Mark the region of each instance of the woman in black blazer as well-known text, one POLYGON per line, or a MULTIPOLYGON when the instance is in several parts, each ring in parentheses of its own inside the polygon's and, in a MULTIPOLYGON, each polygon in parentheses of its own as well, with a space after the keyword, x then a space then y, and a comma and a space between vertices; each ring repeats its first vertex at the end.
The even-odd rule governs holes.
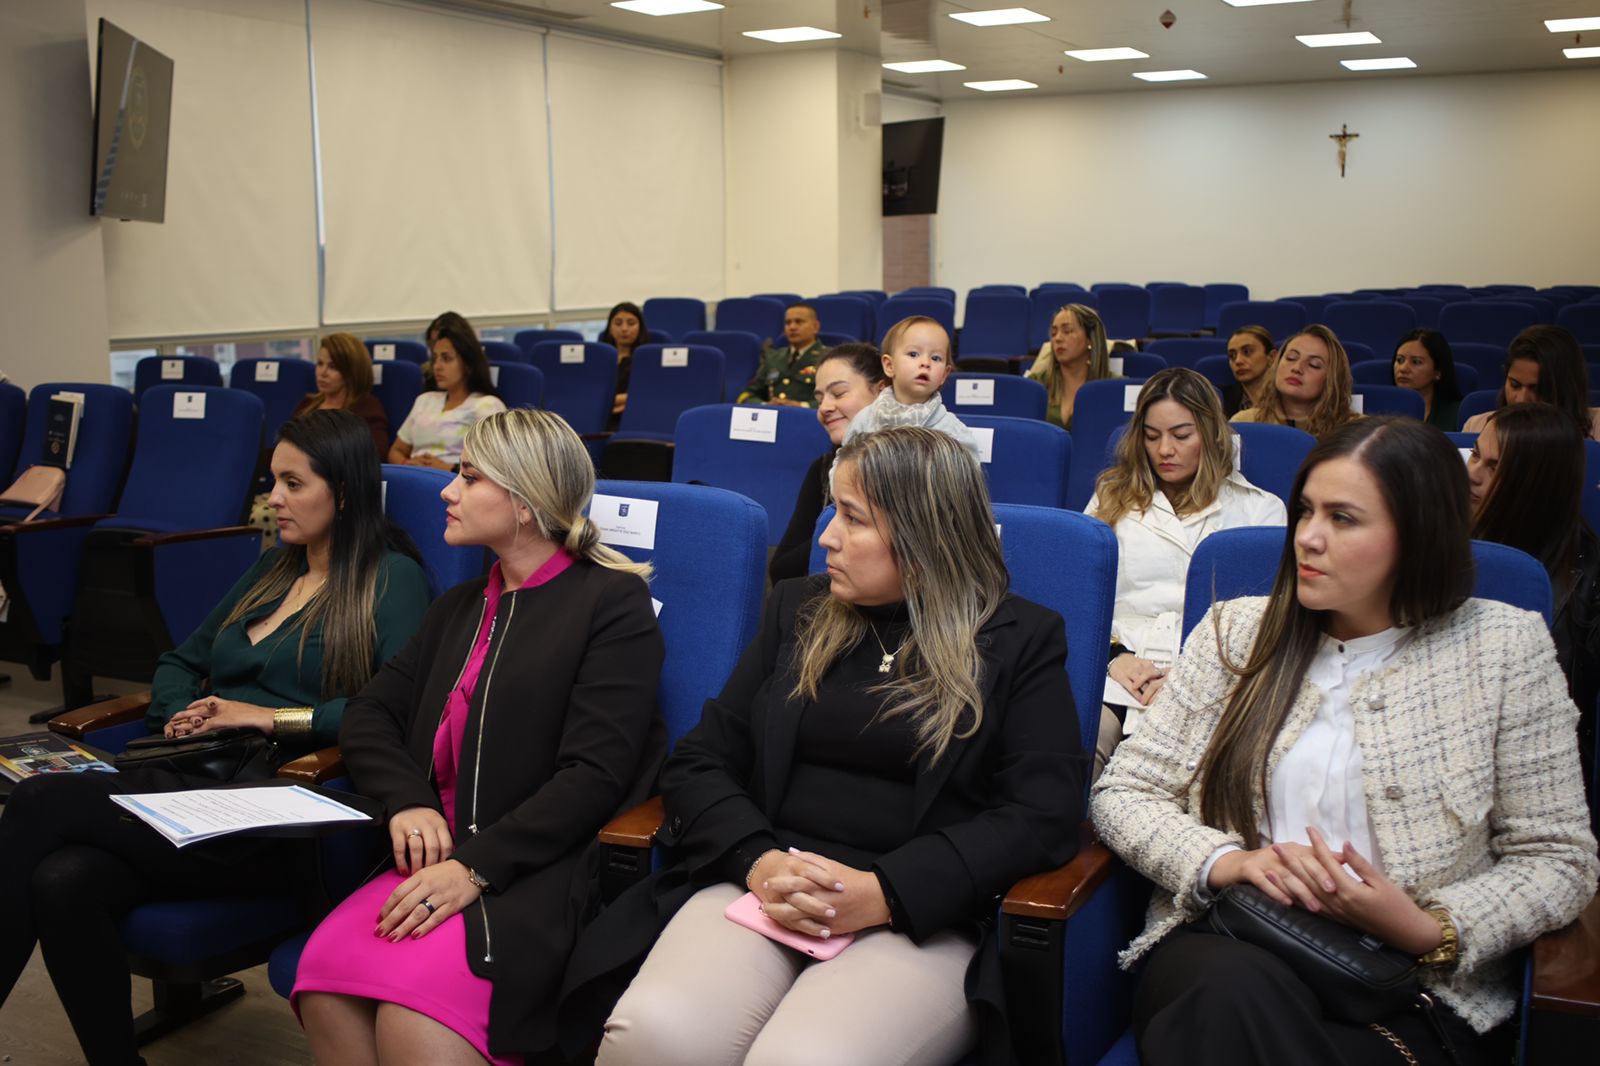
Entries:
POLYGON ((595 834, 609 818, 648 795, 665 749, 665 729, 655 705, 663 649, 642 567, 599 543, 599 531, 582 513, 594 489, 593 468, 578 436, 555 414, 518 408, 491 415, 467 430, 460 475, 443 491, 449 544, 489 546, 499 558, 488 577, 459 585, 433 604, 415 638, 348 705, 339 737, 356 788, 384 803, 396 866, 353 894, 316 930, 301 959, 294 999, 318 1062, 383 1062, 390 1048, 434 1062, 514 1061, 546 1052, 555 1042, 553 1001, 590 895, 595 834))
POLYGON ((828 576, 782 582, 773 591, 760 634, 663 769, 664 842, 678 861, 608 909, 586 935, 568 978, 576 1011, 603 985, 598 976, 627 971, 665 921, 661 936, 606 1024, 598 1063, 760 1062, 803 1043, 808 1059, 953 1063, 981 1037, 986 1051, 1005 1056, 1003 1005, 992 929, 996 898, 1018 878, 1061 864, 1073 854, 1082 807, 1084 759, 1064 665, 1067 648, 1061 617, 1010 593, 981 471, 949 436, 908 427, 867 435, 842 449, 833 484, 839 513, 820 540, 828 552, 828 576), (856 941, 825 963, 725 919, 722 910, 750 889, 771 921, 815 944, 848 932, 856 941))

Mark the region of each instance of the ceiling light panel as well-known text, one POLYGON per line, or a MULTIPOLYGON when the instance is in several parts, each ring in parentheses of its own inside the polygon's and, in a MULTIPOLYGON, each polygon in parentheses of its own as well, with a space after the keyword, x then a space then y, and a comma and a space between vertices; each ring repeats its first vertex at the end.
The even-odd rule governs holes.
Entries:
POLYGON ((1570 47, 1563 50, 1566 58, 1571 59, 1600 58, 1600 47, 1584 46, 1586 47, 1570 47))
POLYGON ((1317 48, 1380 44, 1381 40, 1371 32, 1362 31, 1356 32, 1317 34, 1311 35, 1297 35, 1296 40, 1308 47, 1317 48))
POLYGON ((610 6, 633 12, 654 16, 662 16, 691 13, 722 9, 725 5, 707 0, 619 0, 610 6))
POLYGON ((1003 79, 997 80, 967 82, 963 84, 969 88, 985 92, 999 92, 1032 89, 1038 88, 1038 84, 1020 79, 1003 79))
POLYGON ((950 18, 975 26, 986 27, 1051 21, 1049 17, 1026 8, 1016 7, 1011 8, 951 13, 950 18))
POLYGON ((1262 6, 1292 3, 1309 2, 1309 0, 1224 0, 1225 3, 1235 7, 1245 7, 1262 6))
POLYGON ((753 31, 746 31, 741 35, 774 43, 796 43, 838 38, 843 37, 839 33, 808 26, 801 26, 753 31))
POLYGON ((968 69, 963 65, 940 59, 903 62, 891 62, 882 64, 883 68, 903 73, 913 74, 958 71, 968 69))
POLYGON ((1133 76, 1142 80, 1152 82, 1161 82, 1204 79, 1208 76, 1200 72, 1190 69, 1140 72, 1135 72, 1133 76))
POLYGON ((1130 47, 1110 47, 1106 48, 1075 50, 1069 50, 1065 52, 1067 56, 1085 62, 1096 62, 1141 59, 1149 58, 1148 54, 1130 47))
POLYGON ((1545 25, 1550 32, 1579 32, 1587 30, 1600 30, 1600 17, 1584 17, 1582 18, 1573 18, 1545 20, 1545 25))
POLYGON ((1342 60, 1340 64, 1352 71, 1366 71, 1404 69, 1416 68, 1417 64, 1407 57, 1388 57, 1381 58, 1342 60))

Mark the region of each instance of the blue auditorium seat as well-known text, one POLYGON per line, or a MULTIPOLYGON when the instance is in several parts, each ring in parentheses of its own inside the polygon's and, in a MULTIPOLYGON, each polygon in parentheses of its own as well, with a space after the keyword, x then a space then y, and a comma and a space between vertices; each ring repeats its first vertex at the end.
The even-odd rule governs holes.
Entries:
POLYGON ((1209 283, 1204 286, 1206 301, 1206 311, 1205 326, 1214 328, 1218 325, 1221 309, 1225 304, 1250 300, 1249 291, 1245 285, 1233 283, 1209 283))
POLYGON ((1591 345, 1600 344, 1600 303, 1579 303, 1561 308, 1555 318, 1555 324, 1571 333, 1583 345, 1591 345))
POLYGON ((1230 425, 1238 440, 1240 470, 1244 477, 1253 484, 1279 497, 1290 511, 1289 494, 1299 466, 1315 444, 1315 438, 1301 429, 1273 424, 1237 423, 1230 425))
POLYGON ((1163 358, 1169 366, 1180 366, 1194 369, 1200 358, 1213 355, 1226 356, 1227 338, 1185 338, 1159 338, 1148 343, 1142 351, 1163 358))
MULTIPOLYGON (((739 331, 755 335, 760 340, 778 344, 783 341, 786 306, 779 300, 768 297, 725 298, 716 305, 715 326, 716 331, 739 331)), ((692 343, 687 335, 689 331, 684 331, 684 341, 692 343)))
POLYGON ((900 291, 896 296, 919 297, 925 297, 939 299, 949 303, 953 308, 956 301, 956 291, 952 288, 941 286, 912 286, 900 291))
POLYGON ((618 352, 613 346, 597 342, 545 341, 534 345, 530 353, 531 363, 544 374, 544 408, 560 415, 579 435, 603 433, 609 423, 616 393, 618 370, 618 352))
POLYGON ((384 513, 411 537, 422 557, 432 595, 436 598, 457 585, 482 575, 487 565, 487 550, 480 546, 458 547, 445 543, 445 505, 440 495, 456 476, 447 471, 415 466, 385 464, 381 467, 384 513))
POLYGON ((206 386, 221 387, 223 382, 219 366, 213 359, 199 356, 156 356, 143 357, 136 364, 133 394, 137 403, 147 389, 159 385, 206 386))
POLYGON ((677 418, 671 480, 678 483, 700 483, 740 493, 760 504, 768 515, 767 544, 777 545, 786 529, 804 477, 816 458, 833 447, 814 410, 788 407, 718 404, 689 408, 677 418))
POLYGON ((1362 413, 1370 415, 1395 415, 1423 419, 1426 408, 1422 395, 1414 390, 1391 385, 1356 383, 1353 391, 1355 396, 1360 397, 1362 413))
POLYGON ((959 345, 962 352, 1008 356, 1019 355, 1028 350, 1027 335, 1029 300, 1024 294, 1008 291, 974 291, 968 295, 959 345))
POLYGON ((1105 450, 1112 433, 1131 419, 1133 404, 1144 383, 1143 379, 1120 378, 1086 382, 1079 390, 1074 401, 1072 473, 1069 480, 1067 507, 1081 511, 1092 497, 1095 480, 1104 467, 1105 450))
POLYGON ((389 423, 390 444, 409 414, 422 388, 422 378, 421 367, 412 363, 396 360, 383 363, 373 363, 373 394, 383 407, 389 423))
POLYGON ((1142 379, 1168 368, 1168 363, 1160 354, 1152 352, 1123 350, 1113 352, 1109 355, 1111 374, 1142 379))
POLYGON ((861 294, 842 293, 812 298, 809 302, 815 310, 823 331, 848 337, 858 341, 874 343, 881 338, 874 326, 876 305, 869 297, 861 294))
POLYGON ((1167 334, 1187 335, 1196 333, 1205 327, 1205 292, 1203 287, 1177 284, 1157 286, 1153 284, 1146 287, 1150 294, 1149 331, 1156 336, 1167 334))
POLYGON ((1530 305, 1509 301, 1487 300, 1474 300, 1449 304, 1440 310, 1438 329, 1450 339, 1453 346, 1459 341, 1505 346, 1525 328, 1538 323, 1540 314, 1530 305))
POLYGON ((1299 304, 1305 309, 1307 322, 1323 322, 1323 313, 1325 308, 1335 301, 1335 297, 1327 295, 1296 295, 1279 298, 1279 302, 1286 302, 1299 304))
POLYGON ((946 407, 959 418, 972 414, 1038 419, 1045 419, 1048 391, 1038 382, 1012 374, 975 373, 962 371, 948 377, 941 389, 941 397, 946 407))
POLYGON ((412 363, 421 366, 429 361, 429 351, 427 345, 418 341, 374 338, 362 341, 374 363, 398 360, 412 363))
POLYGON ((1093 293, 1077 288, 1070 289, 1051 286, 1041 286, 1030 293, 1030 308, 1027 337, 1027 350, 1036 351, 1048 340, 1051 323, 1062 308, 1070 304, 1081 304, 1098 310, 1098 297, 1093 293))
POLYGON ((987 455, 982 465, 992 502, 1064 508, 1071 462, 1072 438, 1068 432, 1042 419, 963 413, 961 419, 979 440, 987 455))
POLYGON ((1094 289, 1099 300, 1098 310, 1106 329, 1108 339, 1141 340, 1149 333, 1151 298, 1147 290, 1139 286, 1125 285, 1113 285, 1094 289))
POLYGON ((633 353, 628 404, 622 415, 616 438, 644 438, 671 442, 680 415, 691 407, 720 403, 723 398, 725 359, 721 350, 709 345, 650 345, 639 346, 633 353))
POLYGON ((523 362, 531 359, 533 350, 538 344, 550 341, 569 343, 581 343, 586 339, 576 330, 536 328, 517 331, 513 336, 513 342, 524 354, 523 362))
POLYGON ((1458 410, 1458 421, 1463 425, 1474 416, 1493 409, 1498 405, 1501 389, 1495 388, 1468 393, 1462 400, 1458 410))
POLYGON ((487 360, 492 363, 528 364, 529 360, 528 353, 512 342, 493 340, 485 340, 481 342, 487 360))
POLYGON ((543 406, 543 374, 540 369, 520 360, 515 362, 490 361, 491 378, 499 397, 508 408, 539 408, 543 406))
POLYGON ((1204 356, 1195 362, 1193 369, 1213 383, 1220 391, 1235 383, 1227 355, 1204 356))
MULTIPOLYGON (((752 332, 719 329, 707 331, 695 331, 685 335, 683 342, 689 345, 708 345, 721 351, 725 359, 723 398, 733 401, 753 378, 759 368, 762 350, 762 339, 752 332)), ((780 335, 776 343, 780 345, 786 343, 780 335)))
POLYGON ((229 387, 250 392, 262 401, 264 412, 263 442, 269 444, 275 439, 279 429, 308 395, 317 391, 315 363, 299 358, 253 358, 237 360, 230 371, 229 387))
POLYGON ((1306 311, 1301 305, 1284 301, 1264 302, 1239 301, 1223 305, 1219 311, 1216 326, 1216 336, 1227 338, 1244 326, 1257 325, 1265 327, 1279 345, 1307 324, 1306 311))
POLYGON ((915 316, 929 317, 940 323, 955 343, 954 300, 947 301, 937 296, 907 295, 896 295, 888 299, 878 308, 876 319, 878 336, 870 339, 875 343, 881 344, 883 338, 896 323, 905 318, 915 316))
POLYGON ((1481 387, 1498 389, 1504 379, 1505 364, 1508 357, 1507 346, 1457 340, 1447 336, 1451 346, 1452 355, 1458 366, 1464 364, 1472 366, 1478 371, 1481 387))
POLYGON ((1334 332, 1343 343, 1357 342, 1368 346, 1376 353, 1391 354, 1397 346, 1401 337, 1417 327, 1417 313, 1408 303, 1387 299, 1375 299, 1363 301, 1340 301, 1329 304, 1324 310, 1321 322, 1334 332))
POLYGON ((646 300, 642 307, 646 320, 653 334, 658 329, 667 331, 675 338, 695 330, 707 329, 707 316, 705 302, 696 298, 674 297, 657 297, 646 300))

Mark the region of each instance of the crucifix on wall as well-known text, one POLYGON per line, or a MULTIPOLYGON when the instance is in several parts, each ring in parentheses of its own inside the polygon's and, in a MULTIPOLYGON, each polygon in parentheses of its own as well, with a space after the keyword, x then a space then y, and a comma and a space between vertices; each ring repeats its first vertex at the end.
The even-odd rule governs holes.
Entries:
POLYGON ((1340 133, 1328 135, 1338 142, 1338 159, 1341 179, 1345 176, 1347 147, 1350 141, 1360 136, 1359 133, 1349 133, 1347 124, 1342 124, 1340 133))

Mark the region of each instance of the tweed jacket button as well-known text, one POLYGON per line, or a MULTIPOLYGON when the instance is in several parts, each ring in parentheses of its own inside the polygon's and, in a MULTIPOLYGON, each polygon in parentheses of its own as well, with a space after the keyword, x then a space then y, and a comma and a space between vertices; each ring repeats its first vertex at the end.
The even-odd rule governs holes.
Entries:
POLYGON ((1389 800, 1397 800, 1401 799, 1403 795, 1403 791, 1401 787, 1397 785, 1391 785, 1386 787, 1385 792, 1385 798, 1389 800))

